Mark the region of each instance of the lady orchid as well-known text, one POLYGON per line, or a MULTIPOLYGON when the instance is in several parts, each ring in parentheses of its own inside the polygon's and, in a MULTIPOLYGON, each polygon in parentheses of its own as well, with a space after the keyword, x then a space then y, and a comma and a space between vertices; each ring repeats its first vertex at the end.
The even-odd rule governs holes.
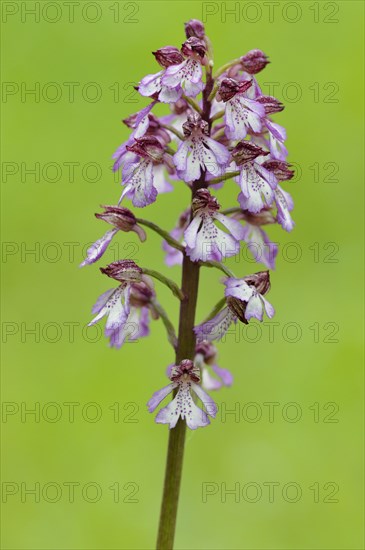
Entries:
MULTIPOLYGON (((155 392, 148 402, 148 410, 152 413, 168 395, 172 393, 172 400, 156 414, 156 422, 170 426, 169 450, 157 548, 172 549, 186 427, 194 430, 208 425, 217 413, 217 407, 208 392, 230 387, 234 381, 230 371, 217 365, 217 349, 212 342, 219 342, 234 323, 262 322, 265 314, 271 319, 276 312, 266 296, 270 289, 270 271, 262 271, 237 277, 224 262, 226 258, 239 255, 243 243, 248 247, 257 263, 274 270, 279 245, 271 241, 267 230, 276 223, 289 232, 295 227, 291 215, 293 201, 290 194, 280 186, 294 176, 287 159, 286 130, 272 119, 285 108, 277 98, 263 95, 258 77, 269 60, 261 50, 255 49, 215 70, 212 50, 202 22, 192 18, 185 26, 186 38, 181 47, 165 46, 152 52, 161 70, 142 78, 137 88, 142 99, 146 97, 146 105, 122 121, 131 132, 129 138, 114 152, 114 171, 120 171, 123 190, 118 205, 104 206, 104 212, 95 216, 110 225, 111 229, 90 247, 81 266, 93 264, 105 254, 111 241, 126 232, 135 232, 142 243, 147 240, 145 229, 153 231, 162 238, 169 276, 149 267, 141 267, 128 258, 112 262, 100 271, 118 282, 117 286, 103 293, 93 307, 93 325, 105 317, 105 334, 114 348, 148 335, 150 320, 162 320, 174 355, 174 364, 168 372, 169 383, 155 392), (158 211, 160 193, 186 189, 188 208, 178 208, 176 225, 170 233, 160 226, 159 219, 153 221, 138 217, 125 205, 129 200, 137 210, 156 202, 158 211), (217 269, 225 274, 220 299, 206 319, 198 324, 195 320, 200 270, 207 267, 217 269), (151 278, 167 286, 179 303, 179 332, 159 300, 151 278), (235 190, 239 186, 238 203, 221 207, 226 201, 225 187, 235 190), (182 265, 181 286, 175 282, 173 268, 182 265), (163 104, 167 113, 157 117, 154 109, 163 104)), ((142 386, 141 391, 147 396, 148 391, 142 386)), ((163 212, 160 208, 159 217, 163 221, 163 212)), ((164 378, 163 365, 159 377, 164 378)))

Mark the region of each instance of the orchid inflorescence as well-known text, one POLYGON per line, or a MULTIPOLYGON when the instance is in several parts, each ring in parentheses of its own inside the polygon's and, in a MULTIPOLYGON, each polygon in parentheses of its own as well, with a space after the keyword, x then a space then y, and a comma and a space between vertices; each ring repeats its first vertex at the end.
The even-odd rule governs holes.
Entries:
MULTIPOLYGON (((180 50, 172 46, 163 47, 153 53, 162 70, 142 78, 137 91, 151 101, 148 105, 123 121, 132 131, 129 139, 118 148, 114 155, 114 171, 121 170, 123 190, 117 206, 104 206, 104 212, 95 216, 113 227, 88 249, 87 256, 82 265, 92 264, 101 258, 113 238, 120 232, 135 232, 143 243, 147 238, 143 226, 157 232, 162 237, 167 266, 182 264, 184 257, 200 266, 215 267, 224 272, 224 296, 205 321, 194 328, 195 357, 187 357, 168 368, 169 384, 155 393, 148 403, 149 412, 153 412, 167 395, 174 391, 174 399, 157 413, 156 422, 175 427, 180 417, 192 429, 209 424, 209 416, 214 417, 217 411, 216 404, 206 392, 232 385, 232 374, 216 364, 217 350, 212 342, 221 340, 231 324, 238 321, 247 324, 253 317, 262 322, 264 313, 271 319, 275 310, 265 297, 270 288, 269 270, 237 278, 221 261, 240 252, 240 242, 245 242, 256 260, 273 270, 278 248, 269 238, 263 227, 277 222, 285 231, 291 231, 294 225, 290 213, 293 207, 292 197, 280 187, 279 183, 291 179, 294 174, 287 161, 286 133, 283 127, 272 121, 271 116, 284 108, 279 100, 263 94, 255 76, 269 63, 265 53, 256 49, 226 64, 214 74, 211 44, 200 21, 191 19, 185 26, 186 38, 180 50), (192 192, 191 202, 179 216, 175 227, 169 233, 154 223, 137 217, 121 203, 128 199, 139 209, 157 201, 159 193, 173 192, 173 184, 181 186, 180 179, 192 192), (214 194, 231 179, 239 188, 238 205, 223 211, 214 194), (169 115, 158 117, 151 112, 158 103, 168 105, 169 115), (194 400, 195 396, 200 399, 206 410, 199 409, 194 400)), ((174 282, 159 272, 139 267, 134 261, 121 259, 100 270, 120 284, 101 295, 94 306, 92 325, 106 316, 105 333, 113 347, 120 348, 124 342, 149 335, 149 319, 162 319, 167 331, 169 343, 176 349, 178 341, 174 327, 157 298, 152 278, 157 279, 168 286, 179 300, 190 300, 174 282)))

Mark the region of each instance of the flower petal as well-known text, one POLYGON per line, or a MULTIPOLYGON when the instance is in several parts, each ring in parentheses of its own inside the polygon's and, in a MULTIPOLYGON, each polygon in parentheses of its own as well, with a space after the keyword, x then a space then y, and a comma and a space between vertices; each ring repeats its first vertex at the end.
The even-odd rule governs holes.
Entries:
POLYGON ((199 398, 203 404, 205 408, 208 415, 213 417, 214 419, 215 417, 218 409, 216 404, 212 398, 205 392, 201 386, 197 384, 192 382, 191 385, 192 390, 194 391, 199 398))
POLYGON ((252 296, 248 302, 245 312, 245 317, 247 321, 253 317, 261 321, 263 320, 263 309, 264 311, 263 303, 259 295, 257 294, 256 294, 252 296))
POLYGON ((178 384, 174 383, 170 383, 170 384, 155 392, 151 398, 148 402, 147 405, 149 412, 154 412, 154 411, 161 402, 161 401, 165 399, 167 395, 171 393, 176 386, 178 384))
POLYGON ((118 232, 118 229, 112 229, 107 232, 98 240, 89 247, 87 251, 87 256, 85 260, 80 264, 80 267, 84 267, 85 265, 89 265, 95 262, 100 259, 105 252, 115 234, 118 232))
POLYGON ((233 376, 231 372, 227 369, 220 368, 218 365, 214 365, 213 364, 212 369, 222 381, 225 386, 231 386, 233 383, 233 376))
POLYGON ((194 330, 197 340, 197 342, 201 342, 205 340, 210 341, 210 342, 215 340, 219 341, 226 333, 232 323, 232 322, 236 322, 236 318, 229 308, 225 307, 213 318, 206 322, 199 325, 194 328, 194 330))
POLYGON ((235 239, 239 240, 243 240, 244 238, 244 229, 241 223, 238 221, 222 214, 218 212, 214 214, 214 217, 228 229, 235 239))

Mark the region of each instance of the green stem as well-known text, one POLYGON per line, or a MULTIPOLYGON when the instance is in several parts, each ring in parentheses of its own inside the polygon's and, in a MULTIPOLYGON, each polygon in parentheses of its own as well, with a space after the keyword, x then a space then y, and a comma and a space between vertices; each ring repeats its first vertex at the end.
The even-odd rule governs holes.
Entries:
MULTIPOLYGON (((156 549, 161 550, 172 550, 174 539, 181 480, 183 463, 186 427, 186 422, 180 418, 175 428, 170 430, 169 437, 163 496, 161 508, 159 529, 156 549)), ((195 336, 193 331, 198 290, 199 278, 199 264, 190 261, 188 257, 184 255, 182 275, 182 289, 187 298, 181 302, 178 343, 176 353, 176 365, 184 359, 194 359, 195 353, 195 336)))
POLYGON ((202 115, 202 110, 198 104, 190 97, 183 95, 183 99, 196 111, 201 115, 202 115))
POLYGON ((234 214, 237 213, 241 213, 242 211, 243 210, 239 207, 231 207, 233 208, 226 209, 221 211, 221 214, 226 215, 234 214))
POLYGON ((225 113, 225 110, 222 110, 218 112, 211 118, 211 122, 213 122, 223 117, 225 113))
POLYGON ((205 262, 200 262, 200 263, 203 267, 216 268, 220 270, 224 273, 229 277, 231 277, 235 278, 235 276, 233 272, 227 267, 225 265, 215 261, 207 261, 205 262))
POLYGON ((181 140, 184 141, 184 139, 185 139, 183 134, 173 127, 169 125, 165 124, 160 124, 161 126, 162 127, 169 131, 175 135, 181 140))
POLYGON ((158 280, 167 286, 172 292, 180 301, 184 300, 184 294, 175 282, 157 271, 146 268, 141 268, 143 273, 158 280))
POLYGON ((241 173, 238 171, 232 171, 234 172, 229 172, 221 176, 219 176, 208 181, 210 185, 219 183, 223 181, 227 180, 239 175, 241 173))
MULTIPOLYGON (((169 435, 168 449, 163 494, 157 543, 157 550, 172 550, 173 547, 183 463, 186 427, 186 423, 180 418, 175 428, 170 430, 169 435)), ((182 292, 186 298, 181 303, 180 308, 178 341, 176 353, 176 365, 184 359, 194 360, 196 340, 194 332, 195 316, 198 292, 200 266, 198 262, 192 262, 184 252, 182 271, 182 292)), ((214 84, 211 73, 211 66, 207 70, 206 84, 203 94, 203 109, 198 108, 211 129, 210 116, 211 104, 208 99, 214 84)), ((198 189, 206 187, 205 173, 202 173, 200 179, 194 182, 192 188, 192 198, 198 189)))
POLYGON ((151 302, 154 310, 157 312, 163 323, 166 329, 168 340, 174 349, 176 350, 177 344, 177 337, 175 331, 175 329, 166 312, 159 302, 154 298, 151 302))
POLYGON ((240 64, 240 57, 229 62, 218 69, 214 76, 214 80, 230 68, 235 65, 240 64))
POLYGON ((209 314, 205 319, 203 322, 204 323, 208 322, 209 321, 215 317, 223 308, 226 304, 226 298, 224 297, 217 303, 209 314))
POLYGON ((185 248, 185 247, 176 240, 166 231, 161 228, 157 225, 150 221, 138 218, 136 218, 136 222, 147 227, 148 227, 154 231, 158 234, 169 244, 173 247, 181 251, 182 252, 184 252, 185 248))

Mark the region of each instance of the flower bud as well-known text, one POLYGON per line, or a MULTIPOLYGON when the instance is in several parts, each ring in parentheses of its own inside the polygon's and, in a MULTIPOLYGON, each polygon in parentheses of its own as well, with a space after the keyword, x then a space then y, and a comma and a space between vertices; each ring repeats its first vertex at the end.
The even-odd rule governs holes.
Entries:
POLYGON ((204 59, 206 52, 206 47, 205 43, 194 36, 192 36, 185 41, 182 46, 181 51, 185 57, 192 57, 200 61, 204 59))
POLYGON ((157 61, 161 66, 166 68, 170 66, 179 64, 183 62, 184 58, 182 54, 178 48, 171 46, 166 46, 161 48, 154 52, 152 52, 155 57, 157 61))
POLYGON ((232 156, 237 165, 240 166, 244 164, 252 161, 259 156, 264 155, 268 155, 270 152, 265 151, 259 146, 247 141, 241 141, 236 145, 232 151, 232 156))
POLYGON ((237 93, 242 93, 249 89, 252 84, 252 80, 247 80, 240 82, 232 78, 224 78, 221 82, 218 91, 216 95, 217 100, 220 101, 226 102, 233 98, 237 93))
POLYGON ((273 160, 268 160, 263 163, 262 166, 274 174, 278 181, 286 181, 292 179, 294 175, 294 170, 291 170, 290 167, 291 165, 285 161, 276 160, 272 159, 273 160))
POLYGON ((207 189, 199 189, 196 193, 193 199, 192 204, 192 209, 194 214, 199 211, 207 208, 208 209, 214 211, 219 210, 220 206, 216 198, 211 195, 207 189))
POLYGON ((142 280, 142 269, 132 260, 120 260, 110 264, 105 268, 100 268, 100 271, 110 277, 118 281, 123 282, 133 281, 138 282, 142 280))
POLYGON ((284 110, 284 106, 279 100, 272 96, 262 96, 258 98, 257 97, 256 101, 264 106, 265 112, 265 114, 270 114, 280 112, 284 110))
POLYGON ((186 122, 182 126, 185 137, 190 137, 193 131, 199 131, 207 135, 209 134, 209 125, 206 121, 202 120, 202 117, 198 113, 194 112, 189 114, 186 122))
POLYGON ((200 372, 198 367, 194 365, 193 361, 186 359, 181 361, 181 363, 172 367, 170 375, 170 379, 175 382, 180 380, 183 377, 189 379, 197 384, 200 380, 200 372))
POLYGON ((152 135, 145 135, 140 138, 136 139, 134 143, 130 146, 127 145, 126 147, 128 151, 135 153, 144 158, 147 158, 156 162, 161 162, 163 157, 164 149, 159 139, 152 135))
POLYGON ((185 33, 187 38, 194 37, 203 40, 205 36, 205 29, 203 24, 200 20, 196 19, 192 19, 185 23, 185 33))
POLYGON ((257 73, 264 69, 269 62, 268 58, 262 51, 257 49, 253 49, 240 58, 243 70, 252 75, 257 73))
POLYGON ((146 235, 144 230, 138 225, 135 217, 133 213, 128 209, 124 207, 112 206, 103 206, 105 212, 98 214, 100 213, 95 213, 96 218, 100 219, 112 225, 116 228, 124 232, 128 232, 133 231, 137 234, 142 242, 146 239, 146 235))

